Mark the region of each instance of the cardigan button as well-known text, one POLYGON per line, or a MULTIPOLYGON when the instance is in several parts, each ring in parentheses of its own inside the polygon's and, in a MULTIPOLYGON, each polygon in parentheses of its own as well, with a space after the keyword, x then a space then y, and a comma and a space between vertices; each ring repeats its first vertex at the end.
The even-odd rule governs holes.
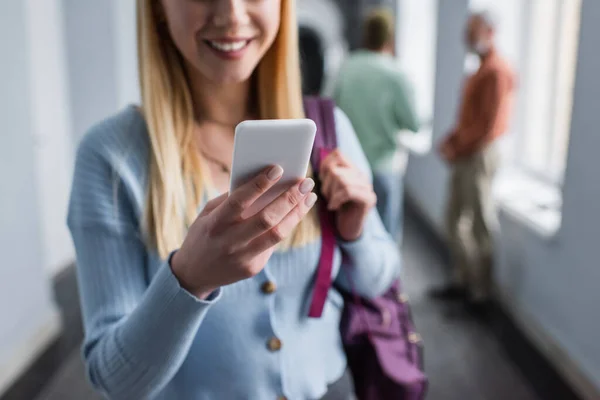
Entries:
POLYGON ((262 284, 261 289, 264 294, 273 294, 277 289, 277 287, 275 283, 271 281, 267 281, 262 284))
POLYGON ((282 349, 282 343, 280 339, 276 337, 273 337, 268 340, 267 345, 268 349, 272 352, 276 352, 282 349))
POLYGON ((412 332, 408 334, 408 341, 412 344, 420 344, 422 340, 420 335, 418 333, 412 332))
POLYGON ((409 300, 409 296, 403 293, 399 293, 397 296, 397 300, 402 304, 404 304, 408 302, 409 300))

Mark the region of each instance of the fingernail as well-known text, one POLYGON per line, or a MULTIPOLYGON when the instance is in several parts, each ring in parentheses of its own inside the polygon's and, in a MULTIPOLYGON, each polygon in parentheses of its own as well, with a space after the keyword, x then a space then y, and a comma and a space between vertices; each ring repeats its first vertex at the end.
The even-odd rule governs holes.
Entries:
POLYGON ((313 180, 309 178, 306 178, 301 184, 299 188, 300 193, 304 195, 308 193, 314 188, 315 184, 313 180))
POLYGON ((283 172, 283 168, 277 165, 270 169, 267 175, 267 177, 269 180, 273 180, 277 179, 282 176, 283 172))
POLYGON ((306 198, 305 203, 308 208, 312 207, 315 203, 317 199, 317 195, 314 193, 312 193, 306 198))

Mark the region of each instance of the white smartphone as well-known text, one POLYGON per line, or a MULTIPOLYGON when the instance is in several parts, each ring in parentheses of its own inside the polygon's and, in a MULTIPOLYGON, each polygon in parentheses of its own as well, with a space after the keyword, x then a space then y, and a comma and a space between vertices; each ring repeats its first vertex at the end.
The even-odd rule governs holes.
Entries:
POLYGON ((290 187, 294 183, 306 176, 316 132, 316 125, 311 119, 282 119, 280 120, 249 120, 239 123, 235 129, 234 148, 231 172, 230 193, 254 177, 268 166, 275 165, 281 166, 284 172, 282 177, 278 183, 263 195, 244 213, 243 217, 251 216, 263 208, 290 187))

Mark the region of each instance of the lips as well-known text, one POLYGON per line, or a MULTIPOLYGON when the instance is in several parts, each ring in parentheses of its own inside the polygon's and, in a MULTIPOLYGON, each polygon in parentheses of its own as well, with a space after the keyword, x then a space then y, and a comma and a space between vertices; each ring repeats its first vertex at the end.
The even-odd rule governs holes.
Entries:
POLYGON ((208 45, 214 49, 226 53, 233 53, 238 52, 242 50, 250 43, 250 39, 241 39, 237 40, 204 40, 208 45))

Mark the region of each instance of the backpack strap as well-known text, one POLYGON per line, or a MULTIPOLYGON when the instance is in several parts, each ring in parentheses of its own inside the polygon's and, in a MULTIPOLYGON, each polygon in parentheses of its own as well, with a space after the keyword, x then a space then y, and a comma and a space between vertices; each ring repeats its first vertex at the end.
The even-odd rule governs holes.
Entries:
POLYGON ((331 99, 315 97, 304 97, 304 106, 306 117, 313 120, 316 124, 317 128, 311 159, 311 164, 315 173, 318 173, 320 163, 324 155, 323 153, 328 153, 337 148, 337 136, 336 132, 334 111, 335 107, 335 103, 331 99))
MULTIPOLYGON (((309 310, 309 317, 316 318, 321 317, 322 313, 332 281, 333 259, 336 241, 332 215, 327 209, 323 202, 319 202, 319 216, 321 228, 322 245, 318 268, 317 269, 313 295, 309 310)), ((314 121, 317 127, 311 162, 315 176, 318 182, 318 174, 322 160, 333 150, 337 147, 337 136, 335 127, 334 104, 333 100, 314 97, 304 98, 304 104, 306 116, 314 121)))

